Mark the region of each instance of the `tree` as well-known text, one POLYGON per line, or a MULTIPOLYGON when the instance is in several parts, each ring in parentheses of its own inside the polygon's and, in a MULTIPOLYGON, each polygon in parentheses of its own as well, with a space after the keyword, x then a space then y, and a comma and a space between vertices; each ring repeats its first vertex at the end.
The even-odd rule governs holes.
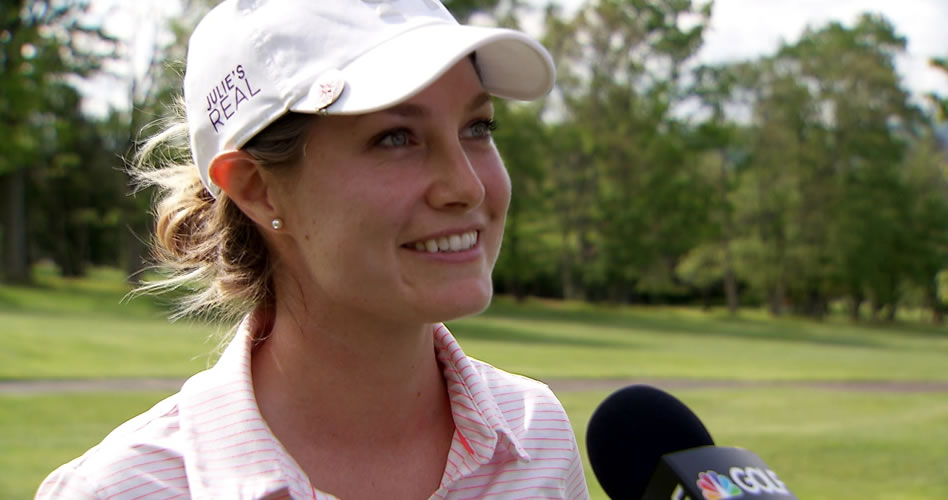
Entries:
POLYGON ((816 134, 814 123, 815 107, 806 87, 800 84, 795 77, 779 74, 776 64, 763 60, 751 75, 751 87, 755 88, 755 101, 753 107, 753 129, 748 146, 750 154, 746 165, 740 173, 739 183, 734 194, 736 218, 740 227, 740 237, 735 241, 736 271, 741 278, 766 301, 772 314, 782 314, 785 308, 791 274, 805 268, 793 258, 802 253, 791 249, 795 234, 791 225, 791 216, 800 210, 800 174, 808 160, 805 153, 816 134))
POLYGON ((876 312, 885 306, 894 317, 900 284, 907 276, 913 257, 905 251, 911 194, 905 184, 900 167, 907 144, 914 135, 921 116, 899 84, 893 57, 905 48, 905 41, 884 18, 863 14, 851 29, 834 22, 819 29, 808 29, 796 44, 783 46, 775 56, 761 60, 747 88, 754 88, 752 137, 748 167, 741 173, 737 195, 737 218, 744 226, 739 244, 744 278, 767 299, 774 314, 781 313, 786 305, 801 313, 822 317, 832 296, 849 295, 854 318, 866 297, 872 301, 876 312))
MULTIPOLYGON (((20 1, 0 3, 0 97, 0 150, 0 186, 2 233, 3 279, 13 282, 27 282, 30 278, 29 268, 30 258, 27 222, 29 218, 27 197, 29 169, 40 168, 43 157, 43 130, 51 121, 50 114, 63 110, 49 104, 57 102, 55 94, 64 91, 63 83, 68 75, 84 75, 96 69, 105 54, 96 52, 99 43, 111 41, 97 27, 84 24, 83 17, 88 2, 55 2, 50 0, 20 1)), ((79 101, 72 101, 70 105, 77 106, 79 101)))
POLYGON ((46 105, 48 112, 43 114, 37 165, 28 169, 29 213, 29 238, 33 256, 53 259, 64 276, 82 276, 88 262, 101 261, 101 247, 95 244, 106 234, 115 232, 116 200, 122 195, 119 181, 120 175, 115 168, 115 161, 104 147, 101 127, 80 113, 80 96, 76 90, 65 84, 58 84, 55 92, 50 92, 48 96, 51 100, 46 105))
POLYGON ((519 301, 530 295, 546 291, 536 288, 542 276, 556 274, 555 251, 543 237, 551 229, 548 214, 550 209, 547 194, 544 189, 544 175, 548 170, 551 157, 545 152, 545 146, 550 144, 549 131, 539 117, 542 108, 538 104, 523 105, 498 100, 495 104, 495 117, 498 127, 494 134, 494 140, 503 157, 511 179, 512 193, 504 235, 503 248, 494 273, 497 290, 512 293, 519 301))
POLYGON ((558 64, 563 118, 554 131, 555 148, 562 148, 551 169, 555 211, 563 239, 565 291, 568 297, 628 300, 639 294, 676 293, 673 277, 675 263, 694 243, 691 237, 703 211, 693 206, 707 201, 701 194, 706 188, 693 170, 694 162, 682 140, 682 128, 670 111, 684 98, 681 78, 685 62, 696 52, 710 14, 710 5, 678 0, 606 0, 585 4, 572 19, 563 20, 555 8, 548 8, 546 42, 558 64))
MULTIPOLYGON (((170 18, 158 14, 154 5, 133 7, 128 10, 142 31, 151 35, 121 41, 118 59, 121 67, 112 75, 120 81, 126 92, 126 105, 112 112, 111 120, 115 136, 120 138, 115 152, 117 156, 129 158, 133 155, 139 140, 149 135, 169 114, 174 101, 180 93, 188 40, 191 32, 201 18, 214 4, 214 0, 179 0, 178 5, 180 11, 170 18)), ((148 190, 131 194, 131 178, 126 175, 124 181, 127 196, 122 196, 118 201, 120 212, 121 263, 130 281, 136 281, 146 265, 147 244, 152 224, 150 205, 152 192, 148 190)))
POLYGON ((906 262, 908 280, 922 290, 923 304, 931 310, 933 322, 940 324, 944 323, 945 309, 945 297, 939 292, 939 276, 948 266, 948 178, 944 175, 948 167, 948 158, 944 151, 939 151, 934 132, 930 131, 915 140, 900 167, 904 188, 907 193, 906 224, 903 230, 906 235, 904 252, 908 255, 906 262))
MULTIPOLYGON (((825 257, 832 266, 843 271, 828 287, 840 286, 857 302, 860 295, 867 294, 876 312, 887 305, 889 318, 894 318, 899 296, 898 290, 914 258, 906 251, 911 235, 904 230, 909 226, 911 193, 903 183, 900 168, 907 144, 921 120, 921 113, 911 105, 906 92, 901 88, 894 62, 895 55, 905 50, 906 42, 885 18, 868 14, 860 17, 850 30, 834 23, 816 32, 807 33, 796 46, 788 51, 800 65, 802 73, 817 83, 817 98, 824 113, 828 112, 826 144, 823 150, 824 161, 814 173, 814 184, 824 186, 820 198, 831 198, 836 219, 825 257)), ((805 206, 813 207, 812 196, 805 206)))
MULTIPOLYGON (((943 289, 948 267, 948 175, 948 98, 931 93, 930 98, 935 107, 934 123, 916 138, 905 160, 904 171, 912 194, 911 231, 917 258, 913 260, 913 281, 922 288, 925 304, 931 309, 933 322, 944 324, 948 296, 943 289)), ((948 58, 934 58, 930 63, 944 72, 944 76, 948 79, 948 58)))
MULTIPOLYGON (((929 97, 936 108, 936 119, 943 122, 948 121, 948 96, 942 96, 930 92, 929 97)), ((938 58, 932 58, 930 61, 930 65, 944 72, 946 77, 948 77, 948 57, 942 57, 938 58)))
POLYGON ((736 186, 736 172, 739 162, 746 158, 746 147, 741 140, 742 131, 734 119, 728 116, 727 107, 740 104, 741 94, 748 92, 740 86, 741 76, 746 70, 743 65, 699 66, 694 73, 694 82, 690 91, 709 112, 709 116, 695 128, 690 146, 700 154, 699 167, 715 190, 714 200, 708 204, 709 220, 701 240, 709 241, 691 250, 680 263, 676 273, 687 281, 703 289, 703 294, 707 294, 707 288, 717 282, 723 282, 727 307, 730 314, 736 314, 739 306, 738 282, 735 266, 732 242, 737 236, 734 217, 733 193, 736 186))

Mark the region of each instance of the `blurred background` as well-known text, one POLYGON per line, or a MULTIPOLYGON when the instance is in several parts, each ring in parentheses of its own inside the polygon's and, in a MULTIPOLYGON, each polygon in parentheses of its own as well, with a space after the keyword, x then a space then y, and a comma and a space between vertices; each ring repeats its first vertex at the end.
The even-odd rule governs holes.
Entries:
MULTIPOLYGON (((948 6, 944 0, 576 0, 445 0, 457 17, 474 23, 520 27, 542 40, 556 59, 559 83, 550 97, 536 104, 497 102, 495 140, 508 166, 514 189, 501 257, 495 272, 496 300, 485 314, 449 324, 469 355, 549 383, 568 411, 582 449, 588 416, 611 390, 630 383, 648 383, 670 390, 701 415, 718 444, 747 447, 760 455, 801 499, 948 499, 948 332, 943 323, 948 304, 948 6)), ((112 428, 176 391, 185 378, 214 362, 212 338, 231 327, 198 320, 168 323, 168 299, 126 296, 147 272, 151 192, 133 193, 123 166, 139 141, 154 132, 180 88, 187 35, 213 0, 4 0, 0 8, 0 498, 30 498, 44 475, 99 442, 112 428)), ((587 477, 593 498, 605 498, 587 464, 587 477)))
MULTIPOLYGON (((764 306, 777 316, 788 312, 820 317, 838 305, 854 317, 895 318, 900 307, 924 309, 931 320, 942 322, 948 286, 948 186, 946 182, 948 58, 948 6, 939 1, 875 2, 885 11, 861 10, 868 2, 835 2, 825 9, 807 1, 609 0, 546 5, 528 0, 453 0, 446 2, 461 20, 520 27, 540 38, 553 53, 559 69, 558 87, 549 99, 534 105, 499 103, 496 140, 513 178, 514 192, 502 257, 496 272, 497 292, 514 295, 629 303, 764 306)), ((122 163, 179 92, 187 34, 213 2, 197 0, 150 2, 21 0, 2 3, 0 35, 0 235, 4 282, 28 283, 32 264, 51 261, 64 276, 82 276, 91 265, 117 267, 134 280, 143 266, 150 225, 148 191, 133 196, 122 163)))

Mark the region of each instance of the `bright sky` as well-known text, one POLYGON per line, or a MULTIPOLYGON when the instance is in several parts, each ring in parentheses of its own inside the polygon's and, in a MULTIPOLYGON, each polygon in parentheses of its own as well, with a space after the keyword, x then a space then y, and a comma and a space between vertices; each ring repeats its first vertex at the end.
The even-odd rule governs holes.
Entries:
MULTIPOLYGON (((701 62, 715 62, 746 59, 775 52, 781 41, 793 43, 807 26, 819 27, 831 21, 838 21, 846 25, 853 24, 861 12, 869 11, 883 14, 908 41, 907 55, 897 61, 899 71, 904 75, 906 86, 917 96, 932 92, 948 96, 948 75, 927 65, 931 57, 948 57, 948 0, 715 0, 711 24, 698 58, 701 62)), ((91 0, 93 13, 107 19, 106 28, 124 38, 135 32, 138 48, 146 47, 154 33, 149 31, 157 18, 175 13, 174 2, 155 0, 131 2, 119 0, 91 0)), ((90 99, 89 107, 92 112, 103 112, 107 101, 120 105, 125 92, 114 84, 99 84, 93 92, 101 96, 90 99)), ((558 0, 569 11, 585 0, 558 0)), ((538 4, 546 0, 532 0, 538 4)))
POLYGON ((948 96, 948 75, 930 67, 928 61, 934 57, 948 57, 948 0, 715 0, 710 30, 698 58, 707 61, 722 61, 751 58, 761 54, 770 54, 776 51, 781 41, 791 43, 797 40, 806 26, 819 27, 836 20, 845 25, 853 25, 861 12, 880 13, 893 23, 898 33, 908 39, 907 56, 897 61, 898 69, 906 77, 906 84, 915 94, 933 92, 948 96))

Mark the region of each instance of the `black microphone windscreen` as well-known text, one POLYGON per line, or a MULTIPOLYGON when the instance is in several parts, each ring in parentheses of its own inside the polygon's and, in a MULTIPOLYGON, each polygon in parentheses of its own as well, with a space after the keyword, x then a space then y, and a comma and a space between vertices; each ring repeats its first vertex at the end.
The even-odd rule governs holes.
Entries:
POLYGON ((587 451, 593 471, 603 489, 612 500, 625 499, 639 500, 644 492, 654 471, 662 456, 669 453, 702 446, 709 446, 714 444, 710 434, 697 416, 683 403, 669 394, 654 387, 643 385, 634 385, 620 389, 605 399, 593 413, 588 424, 586 437, 587 451))

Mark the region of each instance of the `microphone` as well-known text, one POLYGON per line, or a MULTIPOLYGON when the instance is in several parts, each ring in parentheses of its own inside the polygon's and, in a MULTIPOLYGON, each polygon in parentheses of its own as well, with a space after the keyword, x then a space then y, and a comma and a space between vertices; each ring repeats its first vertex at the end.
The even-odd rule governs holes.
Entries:
POLYGON ((587 451, 594 474, 607 495, 614 500, 723 500, 735 498, 750 500, 798 500, 773 471, 752 451, 731 447, 716 447, 709 433, 698 417, 682 402, 662 390, 646 385, 632 385, 619 390, 608 397, 596 408, 589 421, 586 437, 587 451))

